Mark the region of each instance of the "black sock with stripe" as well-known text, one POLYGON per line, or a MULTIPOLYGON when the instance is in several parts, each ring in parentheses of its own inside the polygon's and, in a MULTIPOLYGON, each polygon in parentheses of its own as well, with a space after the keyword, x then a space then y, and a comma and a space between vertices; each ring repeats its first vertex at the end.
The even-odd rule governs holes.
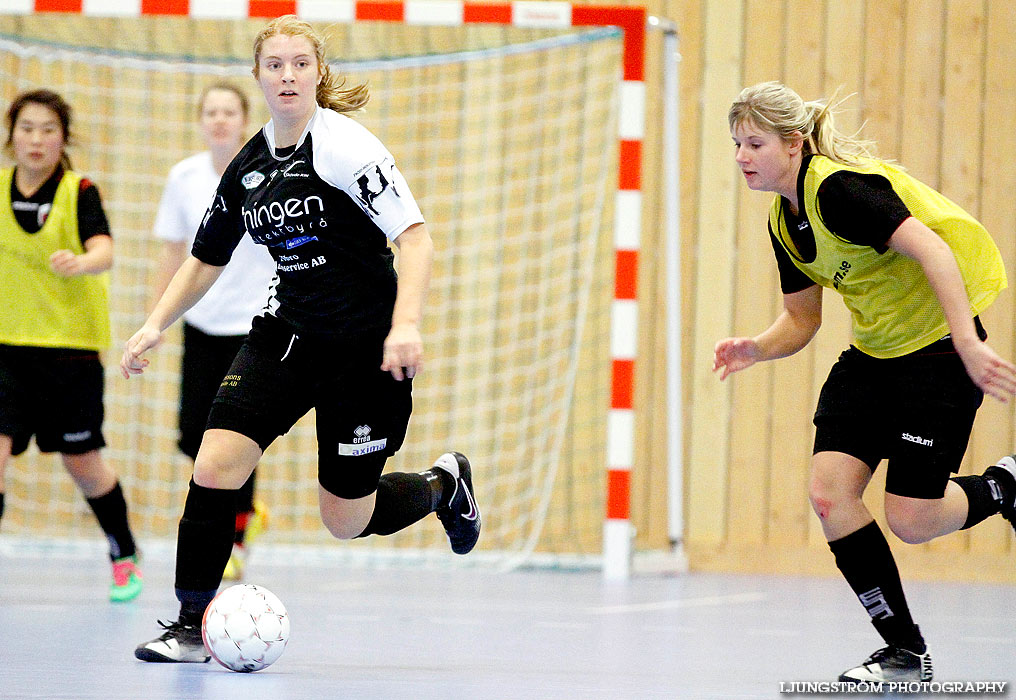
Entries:
POLYGON ((956 477, 951 479, 963 490, 968 500, 968 512, 966 520, 960 529, 967 529, 1000 512, 1002 505, 1003 492, 997 480, 990 477, 986 475, 975 475, 956 477))
POLYGON ((897 566, 887 541, 876 522, 873 522, 842 538, 829 542, 829 546, 835 557, 836 564, 870 616, 872 624, 887 643, 919 654, 926 652, 926 646, 918 628, 914 623, 907 604, 897 566))

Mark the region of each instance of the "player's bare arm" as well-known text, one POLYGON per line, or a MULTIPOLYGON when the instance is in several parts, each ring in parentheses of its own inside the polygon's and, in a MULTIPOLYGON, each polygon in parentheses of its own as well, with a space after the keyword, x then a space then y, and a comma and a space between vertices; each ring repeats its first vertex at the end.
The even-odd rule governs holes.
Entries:
POLYGON ((156 274, 156 281, 151 299, 149 308, 153 309, 168 287, 174 275, 189 255, 189 250, 185 241, 163 241, 156 274))
POLYGON ((889 240, 890 248, 919 262, 946 316, 953 342, 971 379, 986 393, 1003 402, 1007 401, 1008 396, 1016 394, 1016 366, 997 355, 994 350, 977 336, 971 316, 969 300, 959 267, 952 251, 942 238, 913 216, 904 221, 889 240))
POLYGON ((433 243, 425 223, 418 223, 408 228, 394 240, 399 250, 399 279, 390 332, 384 343, 384 355, 381 370, 390 371, 396 380, 415 377, 422 365, 423 349, 419 326, 422 317, 424 301, 429 284, 433 257, 433 243))
POLYGON ((126 379, 132 374, 141 374, 148 365, 148 360, 141 357, 143 353, 159 344, 162 338, 162 332, 204 296, 218 278, 224 267, 207 264, 190 255, 183 263, 143 326, 127 342, 120 362, 121 372, 126 379))
POLYGON ((50 267, 56 273, 64 277, 75 277, 81 275, 99 274, 108 270, 112 267, 113 257, 113 245, 111 236, 102 234, 89 237, 84 243, 85 252, 81 254, 76 254, 66 249, 57 250, 50 257, 50 267))
POLYGON ((801 291, 784 295, 784 309, 770 327, 754 338, 725 338, 715 345, 713 371, 721 371, 721 381, 733 373, 745 369, 758 362, 786 357, 803 349, 811 340, 821 325, 822 313, 822 288, 816 284, 801 291))

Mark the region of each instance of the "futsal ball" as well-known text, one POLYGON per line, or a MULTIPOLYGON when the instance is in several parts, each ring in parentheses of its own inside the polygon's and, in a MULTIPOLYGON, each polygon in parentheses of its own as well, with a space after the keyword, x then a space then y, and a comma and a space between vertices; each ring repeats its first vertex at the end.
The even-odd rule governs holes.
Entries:
POLYGON ((278 597, 263 587, 252 584, 239 584, 223 590, 207 605, 202 622, 202 636, 206 647, 214 659, 223 666, 236 672, 251 672, 263 669, 275 662, 282 654, 288 642, 290 631, 290 623, 287 611, 278 597))

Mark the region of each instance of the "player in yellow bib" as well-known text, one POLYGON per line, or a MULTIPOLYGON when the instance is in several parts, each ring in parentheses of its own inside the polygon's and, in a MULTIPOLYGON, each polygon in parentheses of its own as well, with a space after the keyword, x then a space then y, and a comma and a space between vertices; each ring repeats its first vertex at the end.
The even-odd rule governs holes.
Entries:
POLYGON ((793 90, 772 81, 744 89, 727 114, 737 162, 750 189, 776 193, 770 212, 769 231, 780 274, 784 310, 770 327, 755 337, 726 338, 716 343, 714 366, 723 379, 758 362, 789 356, 806 347, 821 325, 823 287, 839 292, 851 314, 854 343, 838 357, 821 391, 814 419, 816 430, 809 496, 839 568, 887 645, 856 667, 843 671, 840 681, 929 681, 933 673, 927 646, 908 609, 899 574, 886 539, 861 498, 880 460, 888 459, 884 504, 889 527, 904 542, 917 544, 970 527, 997 513, 1016 524, 1016 461, 1009 455, 980 475, 954 477, 966 449, 974 417, 986 393, 1004 402, 1016 392, 1016 367, 993 352, 978 316, 1007 285, 999 251, 984 227, 959 206, 894 165, 875 158, 873 144, 839 132, 834 126, 834 105, 824 101, 804 102, 793 90))
POLYGON ((142 586, 133 537, 128 523, 127 508, 117 475, 101 457, 104 377, 99 352, 109 344, 108 274, 113 255, 112 238, 96 187, 72 171, 66 151, 72 110, 58 94, 48 90, 36 90, 16 96, 7 112, 8 136, 4 147, 17 166, 0 170, 0 276, 9 291, 0 307, 0 515, 3 511, 4 471, 10 456, 24 452, 33 434, 40 452, 60 452, 65 467, 82 491, 109 541, 114 574, 109 596, 116 602, 136 598, 142 586))

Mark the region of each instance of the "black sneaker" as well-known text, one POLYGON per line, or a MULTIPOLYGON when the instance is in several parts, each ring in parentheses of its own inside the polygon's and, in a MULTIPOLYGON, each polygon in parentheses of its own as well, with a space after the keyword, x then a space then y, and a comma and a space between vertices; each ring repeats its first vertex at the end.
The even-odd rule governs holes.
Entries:
MULTIPOLYGON (((1000 513, 1013 527, 1016 531, 1016 495, 1010 493, 1005 495, 1005 485, 999 482, 999 477, 994 477, 995 484, 991 488, 997 488, 1002 490, 1001 499, 1002 503, 1000 513)), ((1011 477, 1010 482, 1016 485, 1016 459, 1012 456, 1006 456, 999 460, 993 467, 989 467, 985 472, 985 477, 992 477, 991 471, 996 470, 1007 472, 1011 477)))
POLYGON ((931 657, 927 650, 922 655, 895 646, 887 646, 875 652, 860 665, 844 672, 839 677, 840 682, 857 682, 932 681, 933 671, 931 657))
POLYGON ((443 525, 450 541, 452 550, 457 554, 466 554, 473 549, 478 539, 481 527, 481 517, 473 495, 470 463, 466 457, 456 451, 442 454, 435 462, 433 468, 442 469, 453 476, 455 487, 447 506, 437 509, 436 513, 443 525))
POLYGON ((189 624, 183 624, 178 621, 167 624, 161 620, 157 622, 167 631, 158 638, 140 645, 135 649, 135 657, 143 661, 154 662, 177 662, 204 663, 209 661, 210 656, 203 642, 200 626, 189 624))

